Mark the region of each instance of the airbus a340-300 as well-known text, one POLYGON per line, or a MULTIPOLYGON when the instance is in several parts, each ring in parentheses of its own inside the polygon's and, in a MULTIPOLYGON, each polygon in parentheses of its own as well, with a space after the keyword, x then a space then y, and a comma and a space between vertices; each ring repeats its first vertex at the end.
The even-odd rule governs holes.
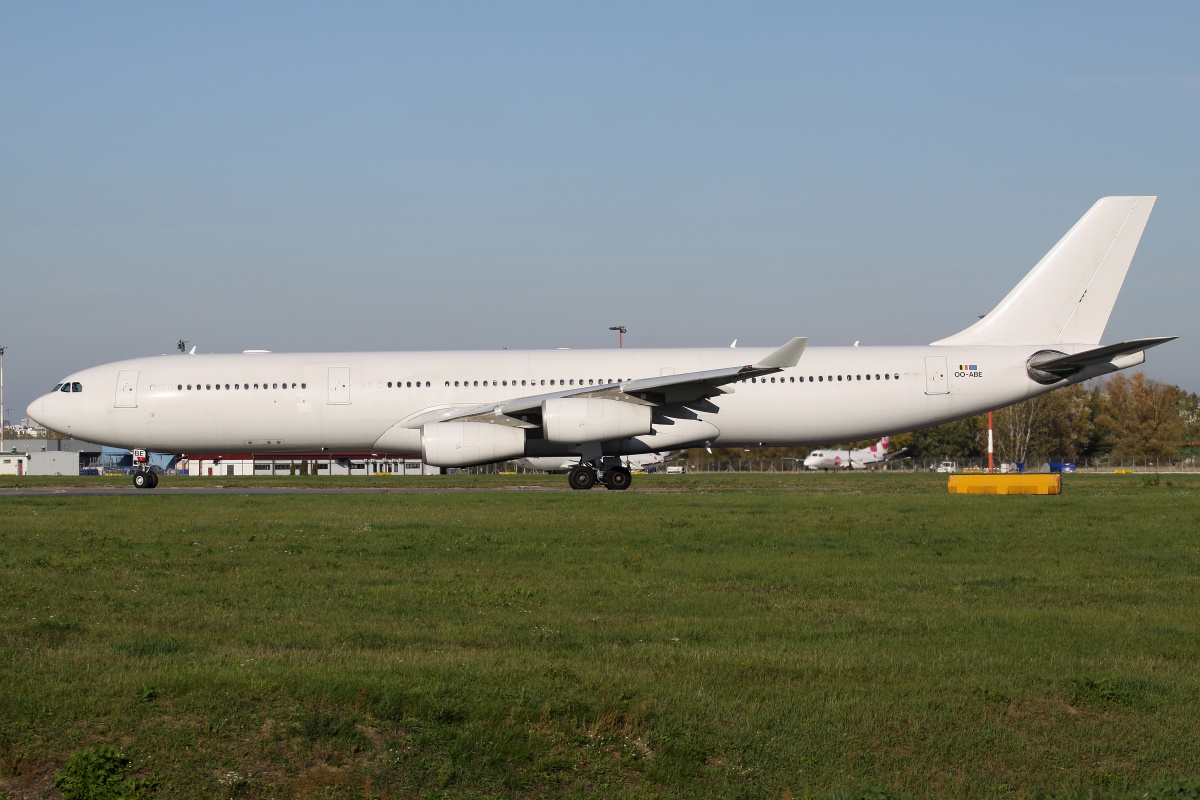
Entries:
MULTIPOLYGON (((1100 340, 1156 198, 1130 195, 1100 199, 992 311, 965 330, 926 346, 807 347, 809 339, 796 337, 777 349, 726 348, 511 351, 173 355, 132 359, 78 371, 29 406, 28 415, 52 430, 108 445, 162 452, 276 453, 326 451, 420 452, 428 465, 462 467, 522 457, 561 456, 578 460, 569 473, 570 486, 584 490, 601 481, 610 489, 627 489, 632 479, 620 456, 699 446, 797 446, 864 439, 934 425, 987 411, 1143 362, 1146 349, 1175 337, 1146 338, 1100 347, 1100 340)), ((158 482, 140 471, 134 484, 151 487, 158 482)))

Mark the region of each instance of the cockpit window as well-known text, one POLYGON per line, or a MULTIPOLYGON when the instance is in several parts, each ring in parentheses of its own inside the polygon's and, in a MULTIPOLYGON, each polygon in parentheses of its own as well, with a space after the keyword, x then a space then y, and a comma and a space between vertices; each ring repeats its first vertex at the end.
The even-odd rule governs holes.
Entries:
POLYGON ((82 384, 79 382, 73 382, 71 385, 71 392, 82 392, 82 384))
POLYGON ((60 390, 62 392, 69 392, 71 391, 71 387, 69 383, 63 383, 60 390))
POLYGON ((62 386, 61 382, 60 384, 55 385, 51 392, 56 392, 60 390, 62 386))

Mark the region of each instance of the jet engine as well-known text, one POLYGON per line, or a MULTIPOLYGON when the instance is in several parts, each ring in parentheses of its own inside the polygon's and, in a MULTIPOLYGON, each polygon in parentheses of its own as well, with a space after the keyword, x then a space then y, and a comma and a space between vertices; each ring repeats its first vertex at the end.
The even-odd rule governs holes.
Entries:
POLYGON ((650 406, 608 399, 567 397, 546 399, 543 403, 542 420, 545 439, 553 442, 574 443, 604 441, 650 434, 652 430, 652 414, 650 406))
POLYGON ((427 424, 421 427, 422 456, 425 463, 436 467, 460 467, 481 465, 523 456, 525 448, 525 433, 523 429, 500 424, 451 421, 427 424))

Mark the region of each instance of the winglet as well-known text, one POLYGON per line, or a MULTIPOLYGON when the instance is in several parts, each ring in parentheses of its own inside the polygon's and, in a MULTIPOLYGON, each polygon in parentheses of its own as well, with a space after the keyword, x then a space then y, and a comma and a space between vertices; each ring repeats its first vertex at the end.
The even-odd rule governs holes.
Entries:
POLYGON ((771 368, 784 369, 794 367, 798 362, 809 341, 809 337, 795 337, 783 346, 769 354, 763 359, 753 365, 756 368, 771 368))

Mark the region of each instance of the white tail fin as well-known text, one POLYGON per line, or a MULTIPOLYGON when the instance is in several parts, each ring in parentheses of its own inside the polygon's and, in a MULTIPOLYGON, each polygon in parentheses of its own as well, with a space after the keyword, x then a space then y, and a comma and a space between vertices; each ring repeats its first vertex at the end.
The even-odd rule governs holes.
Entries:
POLYGON ((1098 344, 1156 199, 1152 196, 1123 196, 1101 198, 990 313, 964 331, 933 343, 937 345, 983 344, 988 345, 1033 345, 1063 343, 1098 344))

